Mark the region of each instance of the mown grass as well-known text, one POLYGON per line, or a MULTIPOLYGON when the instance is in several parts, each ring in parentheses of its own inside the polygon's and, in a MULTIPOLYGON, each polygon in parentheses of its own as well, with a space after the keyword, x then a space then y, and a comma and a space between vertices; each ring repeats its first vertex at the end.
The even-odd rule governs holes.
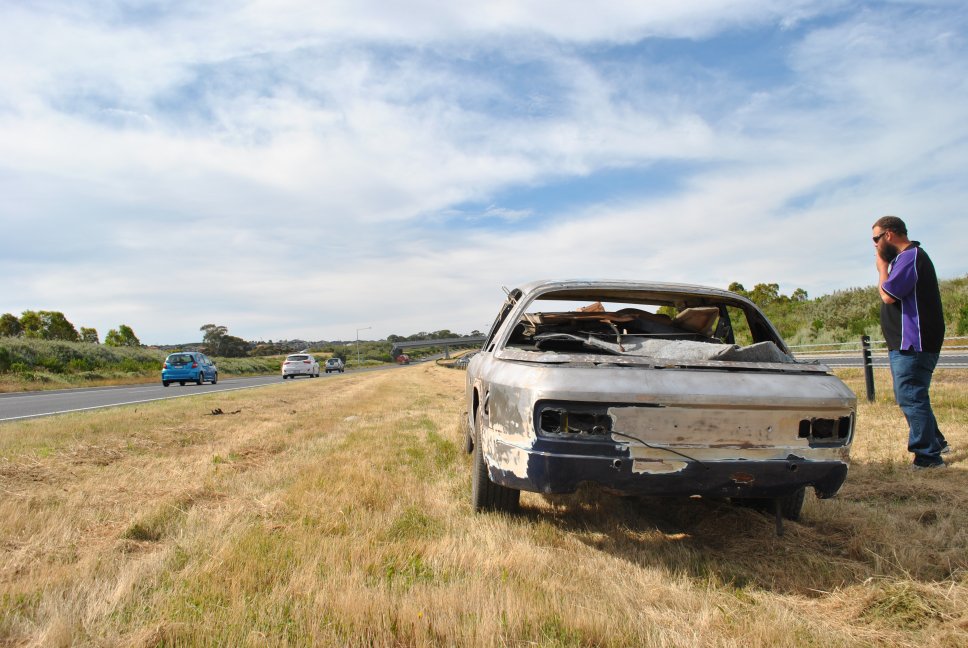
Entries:
MULTIPOLYGON (((802 523, 788 523, 786 536, 776 537, 771 517, 718 501, 617 498, 590 488, 572 496, 523 495, 521 515, 474 515, 469 508, 469 465, 458 424, 464 373, 430 365, 356 375, 7 424, 0 433, 0 645, 639 646, 769 646, 966 645, 968 641, 968 512, 962 504, 968 491, 968 371, 938 371, 935 401, 942 426, 955 448, 948 471, 909 472, 902 417, 891 400, 887 373, 878 373, 878 400, 861 406, 853 463, 846 487, 834 500, 808 499, 802 523), (212 417, 214 408, 241 413, 212 417)), ((859 372, 843 374, 859 394, 864 390, 859 372)))

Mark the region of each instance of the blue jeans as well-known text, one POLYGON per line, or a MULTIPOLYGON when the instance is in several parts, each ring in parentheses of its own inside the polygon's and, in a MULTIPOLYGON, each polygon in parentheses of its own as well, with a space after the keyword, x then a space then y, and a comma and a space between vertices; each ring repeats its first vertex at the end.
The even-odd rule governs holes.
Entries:
POLYGON ((939 429, 930 403, 929 390, 933 372, 938 361, 939 353, 890 350, 889 356, 896 400, 907 420, 909 427, 908 450, 914 454, 914 464, 922 466, 934 465, 942 463, 940 451, 946 444, 945 438, 939 429))

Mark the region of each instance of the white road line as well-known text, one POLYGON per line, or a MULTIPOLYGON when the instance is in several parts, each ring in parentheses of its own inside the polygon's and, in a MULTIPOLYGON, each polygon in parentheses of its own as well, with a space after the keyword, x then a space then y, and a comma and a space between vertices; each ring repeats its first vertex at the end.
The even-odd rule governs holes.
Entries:
POLYGON ((61 414, 77 412, 136 404, 186 397, 223 393, 228 392, 262 387, 277 383, 269 383, 262 385, 256 385, 211 391, 199 393, 185 394, 174 396, 167 396, 156 398, 95 406, 43 413, 6 418, 0 418, 0 422, 12 421, 61 414))

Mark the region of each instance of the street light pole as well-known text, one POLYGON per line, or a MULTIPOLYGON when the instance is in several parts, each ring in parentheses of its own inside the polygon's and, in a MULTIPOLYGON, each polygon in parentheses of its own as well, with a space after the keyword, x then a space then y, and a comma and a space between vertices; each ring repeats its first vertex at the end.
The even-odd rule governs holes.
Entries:
POLYGON ((363 330, 367 330, 373 328, 370 326, 366 326, 368 327, 364 327, 356 329, 356 343, 358 359, 358 367, 361 366, 361 360, 359 344, 359 332, 363 330))

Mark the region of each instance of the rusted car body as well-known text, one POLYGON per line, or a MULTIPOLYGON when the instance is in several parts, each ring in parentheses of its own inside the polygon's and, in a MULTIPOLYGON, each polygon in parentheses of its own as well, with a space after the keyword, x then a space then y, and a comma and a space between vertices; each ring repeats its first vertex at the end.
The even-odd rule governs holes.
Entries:
POLYGON ((806 487, 813 487, 820 499, 833 496, 845 481, 856 414, 856 396, 824 365, 797 362, 768 319, 750 300, 731 292, 698 286, 620 281, 542 281, 510 291, 482 347, 467 366, 467 451, 474 453, 473 500, 475 510, 517 508, 520 490, 547 493, 572 493, 584 482, 592 482, 619 494, 713 496, 773 503, 786 518, 798 519, 806 487))

